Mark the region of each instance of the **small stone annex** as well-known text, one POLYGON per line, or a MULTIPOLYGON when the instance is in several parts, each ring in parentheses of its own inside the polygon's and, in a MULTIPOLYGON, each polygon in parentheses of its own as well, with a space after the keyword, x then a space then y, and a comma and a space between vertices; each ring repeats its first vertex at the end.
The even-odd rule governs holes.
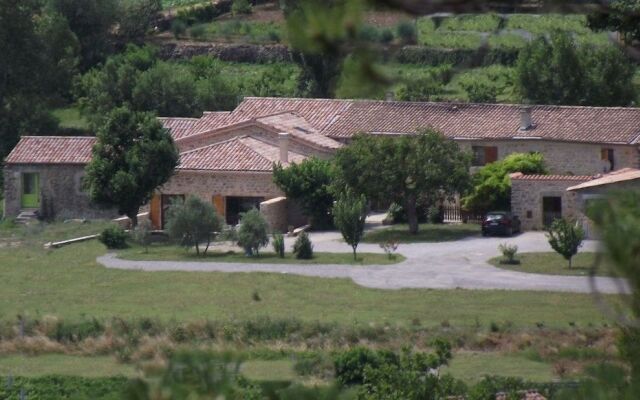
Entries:
MULTIPOLYGON (((640 108, 545 106, 487 104, 247 97, 233 111, 206 112, 199 118, 159 118, 164 126, 169 129, 180 152, 180 164, 172 178, 158 189, 147 207, 154 227, 163 228, 167 207, 176 199, 192 194, 211 202, 230 224, 237 224, 239 212, 258 206, 275 228, 282 230, 305 222, 295 205, 288 202, 272 180, 273 163, 288 165, 310 157, 329 158, 356 134, 393 135, 412 134, 424 128, 436 129, 474 154, 472 170, 516 152, 541 152, 552 175, 543 177, 513 177, 514 212, 522 218, 524 229, 541 229, 551 216, 568 216, 574 213, 576 196, 566 191, 568 187, 591 180, 596 175, 628 168, 640 168, 640 108)), ((46 218, 88 218, 114 216, 113 210, 101 210, 90 204, 81 184, 85 166, 90 160, 94 137, 23 137, 5 161, 5 216, 12 217, 24 212, 34 212, 46 218)))

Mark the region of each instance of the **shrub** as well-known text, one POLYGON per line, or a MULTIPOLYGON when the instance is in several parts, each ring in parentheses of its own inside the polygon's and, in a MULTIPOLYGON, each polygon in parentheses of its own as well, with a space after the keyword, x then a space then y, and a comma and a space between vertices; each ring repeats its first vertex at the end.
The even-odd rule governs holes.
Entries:
POLYGON ((279 233, 274 233, 272 239, 272 243, 274 250, 274 251, 280 258, 284 258, 285 256, 285 246, 284 237, 283 235, 279 233))
POLYGON ((581 226, 574 221, 573 221, 562 218, 560 219, 555 219, 547 231, 547 236, 549 243, 553 249, 567 260, 571 269, 572 264, 572 258, 578 251, 585 237, 585 233, 581 226))
POLYGON ((381 35, 379 30, 375 26, 369 25, 363 25, 358 33, 359 38, 365 41, 372 42, 379 42, 381 39, 381 35))
POLYGON ((356 347, 339 354, 334 358, 334 365, 336 378, 342 385, 361 385, 364 381, 365 368, 369 367, 376 369, 386 362, 395 361, 395 354, 388 352, 379 352, 363 347, 356 347))
POLYGON ((313 259, 313 246, 306 232, 302 232, 295 242, 294 244, 293 251, 297 259, 313 259))
POLYGON ((244 14, 250 14, 252 11, 252 7, 249 1, 247 0, 233 0, 233 3, 231 9, 233 15, 244 14))
POLYGON ((367 204, 364 195, 356 196, 350 191, 346 191, 338 200, 333 207, 334 222, 340 231, 345 242, 352 247, 354 260, 356 259, 356 249, 363 236, 367 210, 367 204))
POLYGON ((245 253, 249 256, 259 255, 259 249, 267 245, 269 241, 268 234, 268 224, 258 209, 253 208, 253 209, 240 215, 240 227, 238 230, 238 244, 244 249, 245 253))
POLYGON ((114 225, 106 228, 100 235, 99 240, 109 249, 120 249, 128 247, 126 241, 128 235, 120 226, 114 225))
POLYGON ((138 224, 133 231, 132 236, 134 241, 145 249, 145 252, 148 252, 148 247, 151 242, 151 237, 152 227, 151 223, 147 218, 138 224))
POLYGON ((461 85, 467 94, 470 102, 479 103, 495 103, 497 100, 498 90, 496 86, 487 80, 482 80, 474 79, 476 80, 461 83, 461 85))
POLYGON ((190 31, 190 36, 195 39, 201 39, 205 36, 206 32, 206 28, 202 25, 197 25, 193 27, 192 27, 190 31))
POLYGON ((433 205, 427 210, 427 219, 429 223, 436 224, 440 224, 444 223, 444 211, 442 207, 441 206, 433 205))
POLYGON ((397 34, 398 36, 404 44, 412 44, 416 43, 417 37, 416 28, 413 22, 404 21, 399 23, 396 28, 397 34))
POLYGON ((188 249, 192 247, 196 248, 196 254, 200 255, 200 243, 205 242, 207 243, 202 255, 206 255, 211 242, 215 236, 222 228, 223 224, 222 219, 217 213, 211 203, 202 200, 194 196, 189 196, 186 201, 174 204, 169 208, 167 226, 167 230, 171 238, 178 241, 183 246, 188 249))
POLYGON ((518 249, 518 245, 511 245, 504 243, 499 245, 499 249, 502 254, 504 258, 500 263, 505 264, 519 264, 519 261, 515 257, 517 253, 518 249))
POLYGON ((179 19, 176 19, 172 22, 171 27, 171 31, 176 39, 178 39, 185 34, 185 33, 187 29, 187 25, 183 20, 179 19))
POLYGON ((387 255, 389 259, 395 259, 396 255, 395 254, 400 243, 396 240, 390 239, 382 243, 379 244, 379 245, 387 255))
POLYGON ((383 43, 389 43, 393 41, 394 39, 394 35, 392 30, 388 28, 386 28, 381 31, 380 37, 380 41, 383 43))

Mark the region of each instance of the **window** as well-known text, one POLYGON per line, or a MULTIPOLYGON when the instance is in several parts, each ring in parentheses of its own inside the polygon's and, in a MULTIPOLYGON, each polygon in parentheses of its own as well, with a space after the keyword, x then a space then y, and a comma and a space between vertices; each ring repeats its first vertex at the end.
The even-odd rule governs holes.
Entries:
POLYGON ((611 171, 615 169, 614 156, 614 150, 609 148, 602 148, 601 151, 601 161, 602 159, 604 165, 603 166, 604 171, 602 172, 606 172, 611 171))
POLYGON ((490 163, 497 161, 498 157, 498 152, 497 147, 493 146, 472 146, 473 158, 472 166, 483 166, 490 163))

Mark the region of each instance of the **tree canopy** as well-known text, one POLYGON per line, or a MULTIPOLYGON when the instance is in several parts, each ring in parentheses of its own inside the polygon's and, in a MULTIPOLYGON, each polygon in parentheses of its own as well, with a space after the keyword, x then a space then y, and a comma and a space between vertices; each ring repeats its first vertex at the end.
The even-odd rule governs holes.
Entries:
POLYGON ((538 153, 513 153, 501 160, 489 164, 481 168, 473 175, 471 192, 462 199, 463 208, 476 213, 483 214, 490 211, 501 210, 510 210, 511 206, 511 181, 509 175, 516 172, 521 172, 524 174, 548 174, 542 154, 538 153))
POLYGON ((347 187, 355 193, 364 195, 370 200, 381 203, 396 202, 403 206, 407 214, 410 232, 418 233, 417 206, 419 201, 428 206, 436 204, 466 189, 469 182, 470 155, 460 150, 455 142, 446 138, 438 132, 431 130, 424 130, 415 135, 404 135, 400 137, 394 137, 383 135, 357 135, 350 145, 339 150, 336 155, 335 160, 337 177, 334 186, 338 192, 347 187))
POLYGON ((549 39, 540 36, 522 50, 517 61, 516 76, 518 90, 525 101, 537 104, 587 105, 594 106, 629 106, 636 98, 637 94, 634 89, 633 80, 635 69, 631 61, 619 50, 611 46, 578 46, 568 33, 555 31, 549 39))
POLYGON ((116 108, 106 117, 105 122, 97 132, 97 141, 94 146, 92 159, 86 168, 85 184, 88 189, 91 200, 99 205, 117 208, 118 212, 129 217, 133 225, 137 225, 137 215, 140 207, 150 199, 154 190, 170 178, 178 162, 178 152, 169 133, 151 113, 136 113, 124 108, 116 108))

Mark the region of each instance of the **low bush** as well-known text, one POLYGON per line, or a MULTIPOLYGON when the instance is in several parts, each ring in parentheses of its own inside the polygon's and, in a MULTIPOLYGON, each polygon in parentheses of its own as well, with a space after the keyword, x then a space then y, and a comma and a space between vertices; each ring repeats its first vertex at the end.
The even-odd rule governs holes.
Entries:
POLYGON ((175 19, 171 24, 171 31, 176 39, 178 39, 186 33, 187 28, 187 24, 181 19, 175 19))
POLYGON ((233 15, 244 14, 250 14, 252 11, 252 6, 249 0, 233 0, 232 6, 231 9, 233 15))
POLYGON ((502 254, 504 259, 499 262, 502 264, 518 264, 521 262, 515 258, 518 250, 518 245, 511 245, 504 243, 499 245, 499 249, 502 254))
POLYGON ((280 258, 284 258, 285 256, 285 246, 284 237, 283 235, 279 233, 274 233, 272 239, 272 243, 274 251, 280 258))
POLYGON ((396 361, 396 357, 393 353, 385 351, 377 351, 363 347, 356 347, 338 354, 334 358, 334 365, 336 378, 342 385, 361 385, 364 381, 365 369, 368 367, 376 369, 383 365, 384 363, 396 361))
POLYGON ((302 232, 295 242, 294 244, 293 251, 297 259, 313 259, 313 246, 309 237, 306 232, 302 232))
POLYGON ((405 21, 399 23, 396 28, 397 35, 404 44, 415 44, 417 40, 417 33, 415 24, 411 22, 405 21))
POLYGON ((120 226, 114 225, 107 228, 103 231, 99 237, 100 242, 101 242, 109 249, 122 249, 127 247, 127 241, 128 235, 120 226))
POLYGON ((190 36, 195 39, 199 40, 203 38, 206 34, 206 28, 202 25, 196 25, 190 29, 190 36))
POLYGON ((240 227, 238 230, 238 243, 245 251, 248 256, 255 256, 259 255, 259 249, 267 245, 269 241, 268 236, 268 224, 258 209, 253 208, 251 210, 241 214, 240 223, 240 227))

